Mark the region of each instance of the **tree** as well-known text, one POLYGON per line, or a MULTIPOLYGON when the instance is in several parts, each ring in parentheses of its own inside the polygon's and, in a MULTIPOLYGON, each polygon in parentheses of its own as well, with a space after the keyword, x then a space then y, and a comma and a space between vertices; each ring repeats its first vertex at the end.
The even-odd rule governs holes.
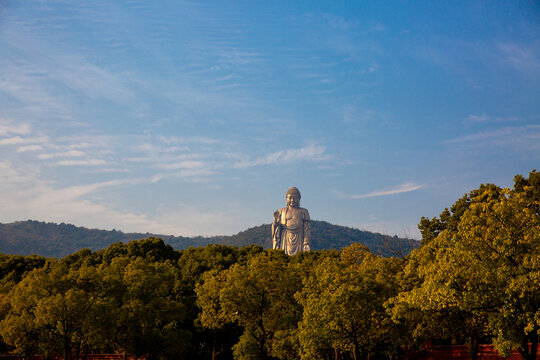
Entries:
MULTIPOLYGON (((8 255, 0 254, 0 322, 4 319, 8 313, 10 308, 10 298, 9 294, 13 287, 25 277, 30 272, 34 269, 44 266, 46 259, 43 257, 35 255, 28 256, 12 255, 8 255)), ((4 341, 0 341, 0 352, 6 352, 8 348, 4 341)))
POLYGON ((186 308, 180 293, 180 278, 178 270, 171 261, 155 262, 139 257, 132 258, 122 257, 117 257, 108 265, 103 265, 104 280, 107 284, 108 296, 114 304, 110 311, 109 316, 113 319, 113 323, 109 325, 112 340, 117 349, 138 356, 145 354, 149 354, 151 358, 166 359, 179 356, 186 352, 191 336, 190 332, 183 329, 183 322, 186 317, 186 308))
POLYGON ((98 338, 101 331, 92 331, 98 319, 106 314, 103 308, 104 291, 95 267, 82 266, 76 269, 71 269, 67 265, 53 261, 49 261, 44 267, 34 270, 12 289, 9 295, 10 299, 10 308, 6 316, 1 323, 0 333, 6 342, 25 354, 29 354, 35 351, 47 356, 62 353, 66 360, 74 348, 80 348, 85 345, 85 340, 98 338))
POLYGON ((457 231, 457 226, 461 217, 477 196, 488 190, 495 192, 499 192, 501 189, 493 184, 481 184, 479 188, 472 191, 464 195, 453 204, 450 209, 445 208, 438 218, 436 217, 432 218, 431 220, 425 217, 422 217, 418 226, 422 236, 421 245, 426 245, 438 236, 443 231, 447 229, 452 232, 457 231))
POLYGON ((232 347, 237 341, 242 331, 238 325, 229 323, 216 327, 203 327, 198 318, 200 309, 197 305, 197 296, 195 292, 196 285, 203 282, 203 275, 208 272, 216 272, 230 268, 233 264, 240 263, 245 264, 248 258, 263 251, 262 247, 253 245, 248 247, 239 248, 225 245, 214 244, 196 248, 192 247, 181 251, 181 255, 177 263, 181 276, 181 294, 187 309, 187 317, 184 323, 186 329, 190 329, 193 334, 192 345, 190 356, 194 358, 203 358, 209 356, 213 359, 217 357, 232 357, 232 347))
POLYGON ((183 298, 180 273, 176 265, 179 254, 159 239, 148 239, 126 244, 114 244, 111 249, 94 253, 89 250, 82 250, 59 261, 49 260, 44 267, 33 270, 11 289, 3 306, 6 315, 0 324, 0 334, 15 350, 28 354, 36 353, 47 356, 63 354, 64 358, 94 351, 123 351, 137 355, 148 354, 150 358, 167 359, 184 355, 190 344, 191 333, 184 329, 187 313, 183 298))
POLYGON ((395 278, 401 261, 393 258, 387 259, 371 254, 367 248, 358 244, 353 244, 342 251, 340 260, 330 256, 316 265, 311 276, 306 279, 303 290, 296 295, 303 307, 303 318, 299 327, 299 336, 303 359, 325 359, 332 350, 351 353, 354 359, 368 359, 371 355, 388 351, 393 352, 392 344, 396 329, 384 307, 385 301, 396 293, 395 278))
POLYGON ((503 353, 517 347, 526 360, 536 359, 540 321, 540 174, 533 170, 527 180, 519 175, 515 177, 514 189, 502 189, 494 186, 482 186, 467 197, 459 200, 453 207, 460 209, 459 215, 448 220, 442 230, 423 247, 413 252, 405 272, 417 275, 420 281, 414 288, 399 295, 396 302, 426 311, 461 311, 469 314, 483 323, 486 331, 493 335, 496 347, 503 353))
POLYGON ((104 259, 101 261, 108 263, 117 257, 142 258, 151 261, 157 261, 161 262, 166 260, 177 261, 180 257, 180 252, 172 248, 172 246, 165 244, 161 238, 151 237, 150 238, 138 240, 132 240, 126 244, 121 242, 119 242, 112 244, 105 249, 95 252, 104 259))
POLYGON ((227 270, 210 272, 205 274, 203 283, 197 286, 196 291, 201 312, 199 319, 202 325, 208 328, 217 329, 221 328, 227 324, 236 323, 244 329, 238 343, 233 347, 235 359, 268 359, 278 355, 283 358, 294 355, 297 351, 295 347, 294 332, 301 315, 301 307, 294 298, 294 294, 301 289, 301 277, 294 267, 288 264, 289 257, 279 251, 268 250, 248 259, 246 264, 236 264, 227 270))

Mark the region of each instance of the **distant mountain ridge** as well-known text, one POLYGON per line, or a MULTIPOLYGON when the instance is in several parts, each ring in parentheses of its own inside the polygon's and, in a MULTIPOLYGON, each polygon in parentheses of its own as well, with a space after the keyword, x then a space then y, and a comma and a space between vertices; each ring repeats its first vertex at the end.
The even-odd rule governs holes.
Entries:
MULTIPOLYGON (((253 244, 261 245, 265 248, 271 248, 271 224, 265 224, 253 227, 231 236, 189 237, 143 233, 126 233, 116 230, 108 230, 90 229, 63 223, 48 223, 32 220, 4 224, 0 223, 0 253, 24 255, 36 254, 49 257, 63 257, 84 248, 88 248, 94 251, 104 248, 115 242, 125 242, 152 237, 159 237, 176 249, 181 250, 192 246, 197 247, 216 243, 241 247, 253 244)), ((354 242, 358 242, 368 247, 374 253, 385 256, 403 256, 419 245, 418 241, 370 232, 333 224, 323 221, 311 220, 312 234, 312 250, 333 249, 338 249, 349 245, 354 242)))

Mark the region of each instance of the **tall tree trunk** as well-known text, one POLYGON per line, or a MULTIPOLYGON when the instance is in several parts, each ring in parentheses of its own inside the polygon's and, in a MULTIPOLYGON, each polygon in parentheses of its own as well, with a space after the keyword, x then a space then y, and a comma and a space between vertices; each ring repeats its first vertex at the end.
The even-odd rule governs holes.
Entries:
POLYGON ((64 360, 68 360, 69 350, 69 339, 70 338, 66 337, 64 339, 64 351, 63 358, 64 360))
POLYGON ((536 327, 530 334, 529 336, 524 336, 523 338, 522 345, 519 350, 520 354, 522 355, 525 360, 537 360, 538 342, 538 330, 536 327), (529 340, 531 345, 529 349, 529 340))
POLYGON ((359 360, 363 357, 360 356, 362 355, 358 346, 355 344, 353 347, 353 356, 354 360, 359 360))
POLYGON ((476 360, 478 356, 479 350, 480 341, 480 337, 477 331, 473 329, 470 335, 469 350, 469 355, 470 353, 471 360, 476 360))

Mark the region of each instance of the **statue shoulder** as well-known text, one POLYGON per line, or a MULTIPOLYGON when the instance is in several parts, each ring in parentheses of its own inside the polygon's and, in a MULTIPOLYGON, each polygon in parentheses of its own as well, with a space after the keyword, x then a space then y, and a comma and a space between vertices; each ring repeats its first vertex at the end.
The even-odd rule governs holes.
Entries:
POLYGON ((304 208, 300 208, 300 209, 302 213, 303 218, 306 220, 310 220, 310 218, 308 210, 304 208))

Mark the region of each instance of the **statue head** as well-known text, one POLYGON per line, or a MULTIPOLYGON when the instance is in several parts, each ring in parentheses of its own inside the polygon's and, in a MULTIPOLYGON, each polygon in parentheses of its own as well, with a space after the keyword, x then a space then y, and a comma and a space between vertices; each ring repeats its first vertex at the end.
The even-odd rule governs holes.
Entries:
POLYGON ((287 190, 286 194, 286 198, 287 206, 290 207, 299 207, 300 203, 300 200, 301 196, 299 191, 296 187, 292 187, 287 190))

